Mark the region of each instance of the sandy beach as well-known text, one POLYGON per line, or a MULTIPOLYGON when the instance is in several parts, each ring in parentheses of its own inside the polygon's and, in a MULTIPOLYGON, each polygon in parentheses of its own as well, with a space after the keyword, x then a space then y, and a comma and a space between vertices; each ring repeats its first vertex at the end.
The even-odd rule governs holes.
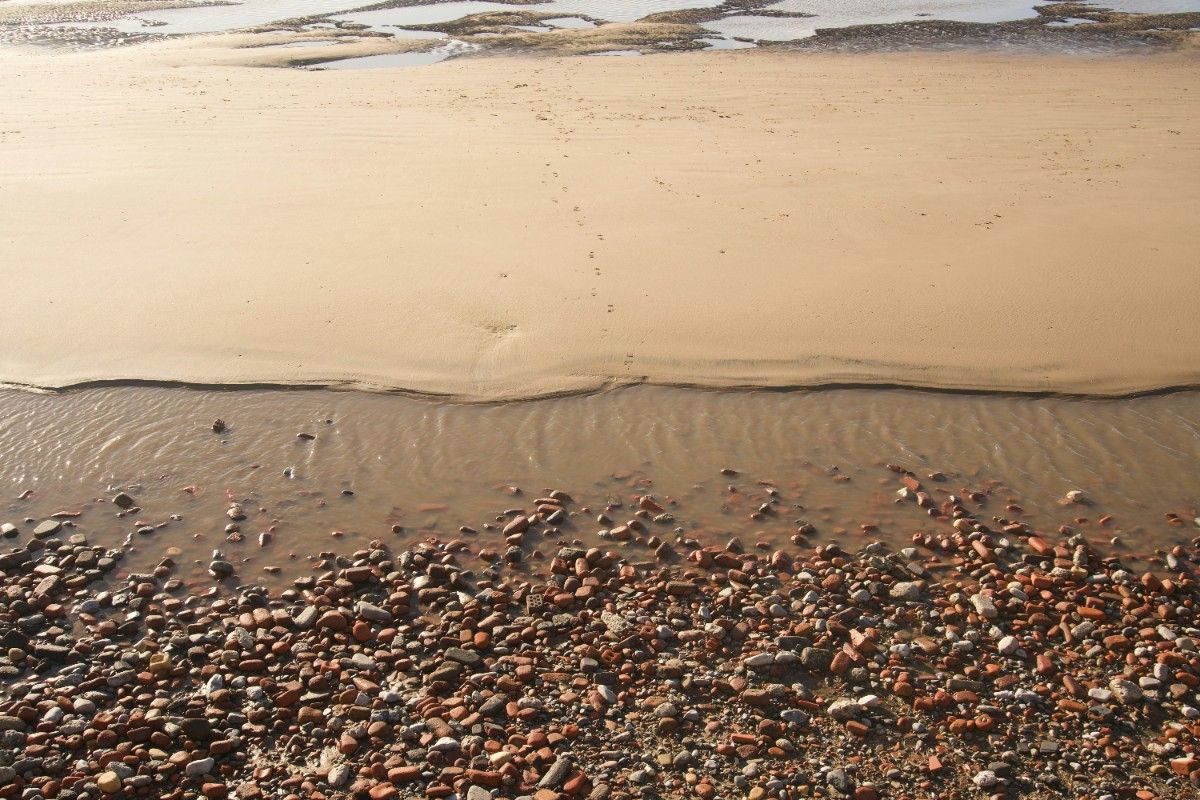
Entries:
POLYGON ((322 72, 229 66, 229 51, 191 40, 82 54, 6 50, 0 58, 0 280, 27 313, 4 316, 0 381, 51 388, 112 378, 197 383, 309 383, 423 391, 468 399, 513 398, 633 382, 713 386, 866 383, 1099 394, 1200 384, 1200 241, 1191 230, 1200 213, 1200 135, 1195 56, 1050 57, 971 53, 846 56, 730 52, 641 58, 464 59, 419 69, 322 72))

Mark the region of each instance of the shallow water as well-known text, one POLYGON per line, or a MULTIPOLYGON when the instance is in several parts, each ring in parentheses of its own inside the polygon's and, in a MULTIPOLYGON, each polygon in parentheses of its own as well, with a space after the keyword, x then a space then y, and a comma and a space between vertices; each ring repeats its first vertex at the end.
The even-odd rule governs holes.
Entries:
POLYGON ((528 8, 542 12, 581 15, 610 22, 632 22, 652 14, 679 10, 709 8, 719 5, 720 0, 550 0, 550 2, 539 4, 528 8))
POLYGON ((1035 6, 1045 4, 1028 0, 1000 0, 994 3, 983 0, 842 0, 783 0, 769 7, 773 10, 812 14, 812 17, 776 18, 746 14, 731 15, 721 19, 704 23, 704 27, 728 37, 742 37, 765 41, 783 41, 804 38, 814 35, 817 29, 846 27, 855 25, 906 22, 922 19, 987 23, 1030 18, 1036 16, 1035 6))
MULTIPOLYGON (((309 570, 308 557, 325 550, 349 551, 375 538, 414 541, 430 535, 453 539, 462 524, 480 529, 471 546, 503 547, 498 534, 481 530, 503 510, 527 507, 548 488, 564 489, 592 510, 567 522, 562 538, 600 544, 595 512, 613 499, 626 505, 612 516, 628 520, 631 498, 648 491, 665 503, 688 534, 710 545, 737 533, 745 542, 797 549, 789 540, 801 518, 817 526, 805 546, 838 540, 854 545, 867 540, 859 525, 879 526, 869 535, 902 545, 930 522, 913 503, 896 503, 897 476, 882 465, 892 461, 922 476, 941 470, 947 480, 927 484, 935 494, 991 489, 982 518, 1000 515, 1029 522, 1057 541, 1057 527, 1070 522, 1102 545, 1115 534, 1135 556, 1200 535, 1192 522, 1200 502, 1200 392, 1118 400, 1074 400, 851 389, 804 392, 721 392, 639 387, 591 395, 492 405, 462 405, 401 396, 329 391, 203 390, 122 387, 79 390, 56 395, 0 391, 0 497, 0 520, 21 524, 62 510, 83 512, 77 523, 94 541, 115 547, 128 539, 127 568, 146 568, 169 552, 187 572, 201 575, 213 548, 222 548, 249 581, 283 581, 309 570), (224 541, 230 498, 243 502, 250 514, 241 544, 224 541), (138 516, 120 520, 111 505, 93 502, 122 487, 144 507, 138 516), (777 512, 753 521, 750 514, 768 499, 766 483, 779 489, 777 512), (150 535, 134 533, 133 521, 166 522, 173 513, 183 517, 150 535), (1083 490, 1095 505, 1066 507, 1058 502, 1069 489, 1083 490), (275 525, 274 542, 259 548, 257 534, 275 525), (218 416, 229 424, 223 435, 210 430, 218 416), (1182 528, 1167 523, 1168 512, 1184 519, 1182 528), (282 567, 278 578, 261 572, 267 565, 282 567), (1023 513, 1005 510, 1009 501, 1020 503, 1023 513)), ((671 526, 650 525, 652 532, 671 539, 671 526)))
POLYGON ((389 67, 408 67, 434 64, 473 49, 470 45, 459 42, 453 42, 449 45, 422 51, 381 54, 340 59, 312 64, 305 68, 314 70, 367 69, 389 67))
POLYGON ((433 5, 413 6, 338 14, 333 16, 334 20, 367 25, 372 27, 387 26, 398 27, 441 23, 453 21, 469 15, 490 12, 519 10, 524 7, 479 0, 464 0, 433 5))

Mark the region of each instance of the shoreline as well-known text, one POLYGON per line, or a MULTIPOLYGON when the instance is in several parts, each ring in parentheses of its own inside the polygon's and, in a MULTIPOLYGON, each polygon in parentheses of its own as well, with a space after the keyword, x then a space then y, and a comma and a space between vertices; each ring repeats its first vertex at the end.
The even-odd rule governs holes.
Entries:
POLYGON ((1200 251, 1184 221, 1199 217, 1200 128, 1188 97, 1196 60, 1189 54, 1057 58, 987 54, 811 55, 729 52, 640 60, 572 58, 450 61, 417 70, 322 73, 202 65, 213 56, 195 41, 86 54, 0 54, 13 79, 0 88, 0 141, 12 156, 0 194, 0 224, 23 235, 0 240, 0 273, 13 293, 37 303, 35 317, 0 320, 7 344, 0 375, 10 383, 53 387, 120 378, 184 383, 349 383, 484 401, 540 396, 632 383, 785 387, 819 384, 898 384, 932 388, 1118 395, 1200 384, 1200 293, 1190 275, 1200 251), (112 289, 123 300, 99 305, 96 293, 112 289))
MULTIPOLYGON (((170 546, 194 557, 220 541, 225 492, 250 493, 269 513, 290 558, 326 549, 332 528, 344 532, 343 546, 387 533, 392 524, 437 535, 487 518, 508 506, 504 486, 568 485, 581 501, 620 495, 636 484, 699 504, 691 523, 784 544, 789 534, 787 516, 759 521, 742 517, 713 477, 730 465, 757 479, 772 480, 815 515, 801 514, 837 540, 868 525, 891 547, 913 532, 885 494, 858 493, 881 480, 880 464, 905 460, 931 473, 943 472, 958 486, 1003 485, 1012 497, 1043 498, 1022 503, 1023 519, 1051 531, 1080 515, 1053 500, 1075 487, 1097 498, 1086 516, 1108 518, 1107 535, 1126 542, 1125 556, 1142 560, 1174 540, 1169 515, 1192 519, 1198 498, 1200 391, 1120 399, 1080 399, 844 389, 809 392, 724 392, 641 386, 607 392, 518 402, 463 404, 435 399, 346 391, 120 386, 52 394, 0 391, 1 496, 8 495, 10 511, 27 519, 67 509, 95 512, 94 502, 111 485, 127 486, 151 507, 168 508, 185 518, 156 538, 133 537, 138 568, 170 546)), ((288 564, 277 547, 244 552, 254 563, 288 564)))
POLYGON ((101 389, 160 389, 199 392, 346 392, 397 397, 425 402, 472 406, 493 406, 606 395, 627 390, 643 388, 733 394, 759 393, 804 394, 866 390, 887 393, 905 393, 985 398, 1113 402, 1200 392, 1200 382, 1094 392, 1051 389, 1002 388, 874 382, 838 382, 783 384, 761 383, 709 383, 663 382, 631 379, 606 381, 592 385, 548 390, 542 393, 498 396, 488 395, 461 395, 363 382, 350 379, 288 383, 259 380, 215 382, 158 379, 105 378, 70 382, 59 385, 27 384, 0 380, 0 391, 13 391, 32 394, 58 396, 101 389))

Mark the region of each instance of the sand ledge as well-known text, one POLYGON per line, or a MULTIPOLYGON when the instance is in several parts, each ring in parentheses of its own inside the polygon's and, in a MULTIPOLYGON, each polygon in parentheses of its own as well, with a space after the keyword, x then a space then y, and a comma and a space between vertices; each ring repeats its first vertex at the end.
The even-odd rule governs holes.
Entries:
POLYGON ((1195 57, 1055 58, 960 54, 842 56, 715 53, 648 59, 510 59, 504 72, 472 60, 420 69, 328 74, 204 65, 193 43, 66 56, 5 52, 0 62, 13 79, 0 86, 0 142, 9 156, 0 183, 0 231, 0 273, 11 296, 27 298, 33 312, 0 320, 0 377, 13 384, 56 388, 119 379, 192 384, 338 385, 493 401, 583 391, 636 382, 713 387, 893 384, 927 388, 1116 395, 1200 384, 1200 288, 1194 278, 1200 245, 1185 232, 1200 212, 1200 127, 1193 98, 1195 57))
POLYGON ((713 382, 707 383, 620 379, 572 382, 570 387, 547 388, 519 394, 499 392, 475 394, 443 392, 350 379, 294 381, 249 380, 203 382, 193 380, 107 377, 52 385, 37 385, 0 380, 0 389, 52 395, 103 388, 142 387, 206 391, 347 391, 391 395, 442 402, 474 404, 495 404, 601 394, 641 386, 699 391, 734 392, 817 392, 862 389, 955 395, 1108 400, 1153 397, 1186 392, 1200 392, 1200 381, 1170 385, 1094 390, 1076 389, 1037 389, 1017 387, 984 387, 969 385, 946 386, 881 381, 790 383, 713 382))

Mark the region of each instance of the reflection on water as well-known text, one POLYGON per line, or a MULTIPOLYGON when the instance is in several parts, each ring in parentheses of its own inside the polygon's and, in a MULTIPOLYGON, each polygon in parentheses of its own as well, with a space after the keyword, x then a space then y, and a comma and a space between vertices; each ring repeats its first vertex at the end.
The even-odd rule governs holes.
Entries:
POLYGON ((316 70, 367 69, 375 68, 421 66, 437 63, 464 51, 464 47, 440 47, 434 49, 423 51, 382 54, 333 60, 309 65, 305 69, 316 70))
POLYGON ((720 4, 720 0, 550 0, 550 2, 537 4, 528 8, 542 12, 556 13, 587 16, 610 22, 631 22, 653 14, 688 9, 711 8, 720 4))
MULTIPOLYGON (((646 492, 680 503, 671 509, 690 533, 709 541, 732 534, 788 548, 799 518, 817 526, 811 545, 837 539, 864 542, 863 525, 877 526, 870 534, 900 545, 925 524, 916 506, 895 503, 896 477, 883 464, 898 463, 922 475, 942 471, 946 480, 929 484, 942 494, 991 489, 987 514, 1027 520, 1054 539, 1059 525, 1070 524, 1101 542, 1118 535, 1135 554, 1200 535, 1191 522, 1200 503, 1200 392, 1121 400, 1042 399, 878 390, 737 393, 642 387, 591 395, 496 405, 457 405, 398 396, 322 391, 217 391, 128 387, 83 390, 54 396, 0 391, 0 497, 0 522, 34 521, 57 511, 82 512, 79 522, 96 542, 115 547, 128 539, 130 569, 151 566, 168 551, 199 573, 214 546, 245 562, 248 577, 267 565, 282 567, 281 581, 306 569, 305 556, 331 549, 350 550, 378 537, 456 537, 462 524, 481 531, 476 541, 496 546, 500 537, 481 528, 503 510, 522 507, 549 488, 563 489, 593 509, 646 492), (135 518, 119 519, 110 504, 93 502, 120 487, 130 490, 144 509, 135 518), (232 498, 251 510, 240 545, 225 542, 226 510, 232 498), (779 491, 780 512, 752 521, 751 512, 767 499, 765 483, 779 491), (1094 505, 1065 507, 1058 501, 1072 488, 1084 491, 1094 505), (150 535, 134 533, 134 521, 168 525, 150 535), (259 549, 257 534, 274 527, 274 542, 259 549), (229 424, 221 435, 211 429, 217 417, 229 424), (1184 527, 1170 525, 1167 513, 1178 515, 1184 527)), ((595 513, 574 518, 563 527, 567 538, 598 544, 595 513)))
POLYGON ((458 2, 451 2, 432 5, 404 6, 393 8, 338 14, 332 18, 338 21, 350 22, 374 27, 383 26, 401 27, 449 22, 473 14, 488 12, 517 10, 515 6, 508 4, 478 0, 462 0, 458 2))
POLYGON ((812 17, 777 18, 747 14, 737 14, 704 23, 704 27, 727 37, 741 37, 764 41, 785 41, 810 37, 820 28, 836 28, 867 24, 884 24, 926 19, 972 22, 998 22, 1036 17, 1035 6, 1046 4, 1038 0, 783 0, 769 7, 774 10, 808 14, 812 17))

